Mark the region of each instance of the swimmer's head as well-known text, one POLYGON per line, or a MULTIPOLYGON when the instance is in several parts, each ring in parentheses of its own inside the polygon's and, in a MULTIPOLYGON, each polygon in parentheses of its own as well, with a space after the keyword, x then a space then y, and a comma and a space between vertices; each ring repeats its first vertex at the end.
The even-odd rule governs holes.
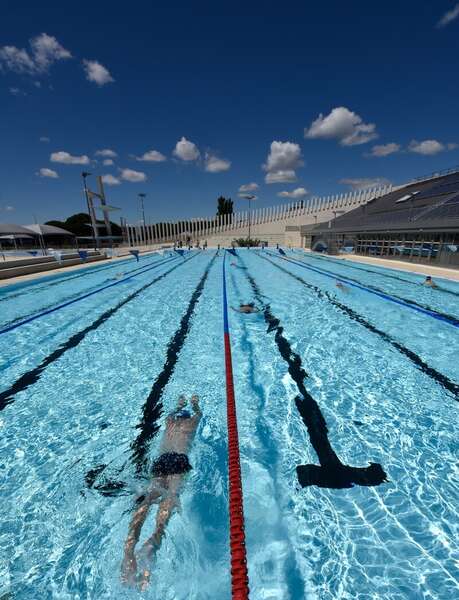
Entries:
POLYGON ((432 277, 431 279, 431 276, 426 276, 426 281, 431 281, 432 277))

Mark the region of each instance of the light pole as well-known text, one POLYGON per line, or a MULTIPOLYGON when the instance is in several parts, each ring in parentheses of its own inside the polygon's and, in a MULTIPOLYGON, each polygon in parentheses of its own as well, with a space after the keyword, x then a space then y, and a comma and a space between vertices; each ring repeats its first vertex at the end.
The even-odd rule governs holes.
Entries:
POLYGON ((256 199, 258 197, 254 195, 241 195, 240 197, 248 200, 249 202, 249 214, 248 233, 248 241, 250 247, 251 233, 251 201, 256 199))
POLYGON ((142 214, 142 219, 144 227, 146 223, 145 219, 144 200, 146 196, 146 194, 144 193, 139 193, 138 196, 139 196, 142 214))

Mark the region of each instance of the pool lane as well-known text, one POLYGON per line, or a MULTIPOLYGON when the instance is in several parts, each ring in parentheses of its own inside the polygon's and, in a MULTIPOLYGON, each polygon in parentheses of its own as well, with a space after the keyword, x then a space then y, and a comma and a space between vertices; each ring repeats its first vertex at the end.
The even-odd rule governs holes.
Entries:
POLYGON ((144 266, 142 271, 123 277, 105 285, 99 286, 64 302, 39 311, 18 321, 16 321, 5 326, 0 329, 0 335, 10 332, 37 319, 62 309, 75 303, 86 299, 96 294, 124 283, 145 273, 164 265, 180 259, 173 257, 149 266, 144 266))
POLYGON ((448 391, 459 401, 459 385, 451 380, 445 375, 427 364, 421 357, 388 334, 369 322, 365 317, 341 302, 329 292, 309 283, 303 278, 287 269, 278 261, 274 261, 263 253, 257 253, 257 256, 267 261, 277 269, 288 275, 316 294, 320 298, 332 305, 351 319, 361 325, 384 341, 388 343, 406 357, 419 369, 442 386, 448 391))
MULTIPOLYGON (((459 318, 453 315, 438 311, 428 306, 423 305, 414 300, 387 293, 385 291, 370 284, 364 284, 361 281, 338 272, 334 272, 313 266, 302 260, 294 259, 285 256, 281 256, 282 259, 306 269, 310 270, 330 278, 346 283, 346 284, 394 303, 411 309, 428 316, 451 325, 459 329, 459 318)), ((273 252, 267 251, 268 255, 279 258, 279 255, 274 254, 273 252)))
MULTIPOLYGON (((84 488, 85 468, 107 457, 121 454, 122 461, 135 435, 145 399, 162 371, 168 354, 168 343, 174 338, 197 285, 213 255, 209 252, 195 257, 183 267, 127 305, 96 331, 87 336, 78 347, 72 348, 44 372, 41 380, 21 395, 23 401, 4 413, 1 446, 7 484, 2 492, 14 508, 9 512, 10 536, 5 552, 15 546, 20 552, 12 554, 11 569, 16 579, 15 596, 19 598, 46 596, 58 587, 60 597, 73 597, 80 584, 70 575, 74 571, 78 580, 90 571, 84 585, 89 597, 122 597, 126 591, 119 581, 119 566, 134 499, 145 482, 135 478, 132 465, 122 475, 128 477, 129 491, 126 501, 110 499, 84 488), (19 574, 33 566, 38 577, 23 579, 19 574), (28 528, 23 530, 24 514, 28 514, 28 528), (107 530, 111 541, 107 543, 107 530)), ((208 387, 200 383, 207 375, 194 365, 200 354, 211 361, 220 357, 214 348, 208 350, 202 328, 209 334, 209 319, 206 310, 201 315, 199 336, 188 353, 180 369, 176 369, 170 385, 184 392, 184 381, 189 389, 196 380, 195 390, 210 395, 208 387)), ((217 535, 226 539, 225 526, 227 515, 223 496, 218 509, 222 526, 217 535)), ((206 474, 199 491, 202 495, 210 481, 209 470, 204 463, 193 475, 206 474)), ((218 566, 221 562, 221 552, 209 543, 207 558, 218 566)), ((214 392, 208 397, 209 406, 218 399, 219 379, 212 382, 214 392)), ((165 574, 170 589, 177 572, 168 565, 165 574)), ((176 402, 178 393, 167 390, 166 399, 171 409, 176 402)), ((199 567, 193 553, 187 553, 186 565, 190 566, 199 567)), ((199 524, 205 522, 204 512, 208 515, 208 502, 202 506, 199 524)), ((206 286, 199 301, 199 309, 210 291, 206 286)), ((187 537, 192 541, 195 533, 192 526, 187 537)), ((161 558, 168 563, 168 552, 163 552, 161 558)), ((184 536, 170 536, 179 543, 184 536)), ((182 520, 176 516, 173 521, 180 526, 182 520)), ((207 529, 210 539, 217 537, 207 529)), ((215 576, 219 569, 210 568, 215 576)), ((189 336, 182 350, 186 350, 189 336)), ((210 581, 210 571, 205 577, 210 581)))
MULTIPOLYGON (((18 283, 13 283, 0 287, 0 302, 6 301, 15 298, 28 294, 32 288, 36 291, 41 291, 51 287, 65 283, 72 280, 88 276, 119 267, 128 266, 130 262, 138 263, 134 256, 127 256, 116 260, 110 261, 109 264, 104 263, 101 267, 94 263, 90 263, 85 266, 81 265, 76 274, 72 271, 54 274, 51 273, 40 278, 18 283)), ((139 256, 139 263, 143 262, 154 257, 162 257, 158 252, 153 252, 139 256)))
MULTIPOLYGON (((112 281, 121 279, 122 275, 130 275, 141 271, 151 265, 160 263, 165 259, 159 260, 155 257, 149 257, 151 260, 145 260, 141 266, 137 266, 137 262, 133 263, 129 262, 115 277, 103 278, 108 267, 106 266, 95 273, 87 273, 78 276, 81 280, 76 283, 72 283, 57 290, 50 290, 51 284, 37 289, 34 284, 29 287, 27 296, 18 300, 15 294, 11 297, 3 297, 4 302, 1 306, 0 328, 2 328, 27 318, 41 311, 47 310, 59 304, 73 299, 86 292, 90 292, 112 281)), ((59 280, 55 285, 64 283, 68 280, 59 280)), ((118 265, 111 264, 110 269, 118 265)))
MULTIPOLYGON (((300 285, 252 253, 243 253, 244 261, 256 278, 264 298, 284 327, 293 351, 300 356, 308 374, 307 389, 320 403, 337 453, 349 464, 366 464, 369 458, 382 464, 390 482, 377 487, 358 487, 340 492, 314 487, 295 494, 294 506, 288 505, 297 518, 292 520, 291 541, 310 569, 311 590, 321 599, 331 600, 340 596, 344 589, 349 597, 384 594, 385 598, 397 597, 407 588, 420 596, 447 597, 457 585, 457 568, 453 561, 459 549, 451 526, 457 519, 457 509, 450 500, 454 490, 457 404, 447 400, 445 390, 412 367, 388 345, 380 343, 377 337, 320 302, 300 285), (390 575, 383 590, 380 585, 388 571, 390 575), (419 572, 426 578, 419 581, 419 572)), ((267 354, 259 336, 264 336, 262 315, 243 316, 254 336, 258 379, 267 391, 266 410, 271 421, 270 435, 279 437, 278 449, 285 463, 276 485, 295 490, 295 465, 315 462, 315 457, 303 425, 295 413, 280 415, 281 407, 297 393, 291 379, 267 354)), ((249 284, 245 284, 241 296, 243 303, 254 298, 249 284)), ((303 276, 304 271, 281 261, 282 266, 303 276)), ((234 269, 235 276, 244 281, 242 270, 234 269)), ((315 283, 320 277, 311 273, 310 279, 315 283)))
MULTIPOLYGON (((418 273, 412 273, 412 280, 394 273, 402 273, 403 271, 388 267, 380 267, 376 266, 372 269, 368 268, 365 263, 352 263, 348 260, 344 259, 335 259, 329 256, 317 256, 311 253, 301 252, 301 256, 306 259, 310 259, 328 264, 340 265, 345 268, 376 275, 383 278, 401 282, 416 287, 418 291, 424 280, 425 276, 418 273)), ((445 283, 449 283, 453 285, 450 281, 440 277, 437 278, 443 281, 436 289, 436 293, 440 295, 448 294, 459 298, 459 290, 455 290, 445 287, 445 283)), ((423 265, 419 263, 419 268, 422 269, 423 265)))
POLYGON ((25 390, 37 382, 43 372, 48 366, 56 361, 66 352, 75 347, 85 338, 87 334, 96 330, 124 306, 139 296, 140 294, 190 260, 194 257, 192 256, 182 262, 175 263, 164 272, 126 297, 113 307, 108 309, 89 325, 74 334, 56 349, 43 359, 40 364, 24 373, 5 390, 0 391, 0 411, 13 401, 16 394, 25 390))
POLYGON ((295 260, 302 262, 312 268, 319 268, 332 274, 338 278, 346 278, 350 281, 367 287, 376 291, 384 293, 402 301, 429 311, 437 312, 441 315, 445 315, 452 320, 459 319, 459 302, 455 293, 443 293, 441 289, 428 288, 413 280, 413 286, 404 281, 398 281, 393 276, 387 277, 384 273, 370 272, 350 265, 345 261, 331 260, 326 258, 312 257, 303 254, 300 260, 295 256, 295 260))

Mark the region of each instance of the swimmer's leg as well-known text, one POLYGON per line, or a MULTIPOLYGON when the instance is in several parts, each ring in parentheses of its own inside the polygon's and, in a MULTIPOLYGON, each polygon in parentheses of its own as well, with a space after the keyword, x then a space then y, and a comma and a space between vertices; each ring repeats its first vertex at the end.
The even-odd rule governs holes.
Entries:
POLYGON ((121 580, 128 585, 134 585, 136 581, 137 569, 137 563, 134 552, 137 543, 139 539, 140 533, 149 511, 152 504, 158 501, 165 493, 165 485, 164 478, 155 478, 149 491, 134 514, 130 523, 128 533, 124 547, 124 555, 121 567, 121 580))
POLYGON ((156 517, 156 524, 154 533, 146 541, 143 545, 139 553, 139 560, 141 572, 139 576, 139 585, 141 590, 145 590, 149 584, 151 572, 151 568, 150 564, 156 551, 160 548, 165 532, 166 527, 173 513, 175 508, 179 506, 179 497, 180 489, 184 476, 183 474, 174 474, 166 477, 167 482, 168 496, 162 499, 159 505, 156 517))

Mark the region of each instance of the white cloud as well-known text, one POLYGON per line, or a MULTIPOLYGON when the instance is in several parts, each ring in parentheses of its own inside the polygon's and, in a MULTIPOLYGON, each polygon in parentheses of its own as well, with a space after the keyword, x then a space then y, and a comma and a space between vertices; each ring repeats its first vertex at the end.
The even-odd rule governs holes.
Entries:
POLYGON ((7 70, 17 73, 34 75, 46 73, 54 63, 60 60, 71 58, 72 54, 60 44, 55 37, 43 33, 29 40, 30 48, 30 52, 24 48, 20 49, 14 46, 5 46, 0 48, 0 69, 7 70))
POLYGON ((89 60, 83 59, 83 66, 86 73, 86 78, 90 81, 95 83, 99 86, 102 86, 111 82, 115 81, 106 67, 105 67, 96 60, 89 60))
POLYGON ((457 148, 458 148, 459 145, 456 143, 448 143, 447 145, 447 149, 449 150, 453 150, 457 148))
POLYGON ((102 182, 110 186, 116 185, 120 185, 121 183, 120 179, 110 174, 107 174, 102 176, 102 182))
POLYGON ((298 199, 304 198, 309 192, 309 191, 302 187, 300 187, 290 192, 286 191, 279 192, 277 195, 281 197, 289 198, 298 199))
POLYGON ((37 175, 41 177, 52 178, 59 178, 57 172, 51 169, 47 168, 41 168, 37 174, 37 175))
POLYGON ((270 147, 270 151, 268 155, 266 163, 263 165, 263 169, 268 172, 292 169, 302 166, 304 164, 301 158, 301 149, 298 144, 290 142, 273 141, 270 147))
POLYGON ((444 27, 448 25, 457 18, 459 17, 459 3, 457 3, 453 8, 445 13, 438 22, 437 24, 437 28, 440 28, 444 27))
POLYGON ((80 165, 89 164, 90 160, 87 155, 77 156, 73 156, 67 152, 63 151, 58 151, 60 152, 55 152, 50 155, 50 161, 65 164, 71 164, 75 165, 78 164, 80 165))
POLYGON ((9 87, 9 91, 12 95, 19 96, 25 96, 28 94, 19 88, 13 87, 9 87))
POLYGON ((278 171, 270 172, 266 174, 265 179, 265 183, 269 184, 280 183, 292 183, 297 181, 296 174, 294 170, 280 170, 278 171))
POLYGON ((305 138, 314 139, 337 139, 344 146, 360 145, 378 137, 375 124, 370 123, 366 124, 359 115, 351 111, 345 107, 335 107, 325 118, 321 112, 317 119, 311 123, 310 127, 305 129, 305 138))
POLYGON ((102 150, 97 150, 95 153, 96 156, 99 156, 111 158, 115 158, 118 156, 116 152, 110 149, 100 149, 102 150))
MULTIPOLYGON (((242 193, 238 193, 238 195, 240 198, 247 199, 247 198, 249 195, 249 194, 242 193)), ((251 195, 250 194, 250 199, 253 200, 257 199, 257 196, 255 195, 251 195)))
POLYGON ((446 146, 442 143, 436 140, 426 140, 419 142, 416 140, 412 140, 409 145, 408 148, 409 151, 415 153, 429 156, 434 155, 446 150, 446 146))
POLYGON ((367 156, 378 157, 383 157, 400 151, 401 147, 399 144, 393 143, 390 143, 382 145, 376 145, 372 147, 371 152, 367 154, 367 156))
POLYGON ((114 161, 112 159, 108 158, 109 159, 104 159, 103 161, 103 165, 108 166, 110 166, 114 164, 114 161))
POLYGON ((354 190, 364 190, 370 188, 379 187, 387 185, 391 183, 388 179, 381 177, 375 178, 346 178, 339 180, 339 183, 347 185, 354 190))
POLYGON ((206 153, 205 158, 205 171, 212 173, 217 173, 227 171, 231 168, 231 162, 225 159, 221 159, 213 155, 206 153))
POLYGON ((173 152, 174 156, 184 161, 195 161, 200 157, 200 153, 198 148, 193 142, 189 141, 183 136, 180 141, 178 141, 173 152))
POLYGON ((120 169, 121 175, 121 179, 131 182, 141 182, 146 181, 147 177, 145 173, 126 168, 127 169, 120 169))
POLYGON ((160 152, 155 150, 151 150, 146 152, 141 156, 137 157, 136 158, 137 161, 149 162, 163 162, 167 160, 166 156, 165 156, 160 152))
POLYGON ((40 142, 48 143, 50 142, 50 138, 45 136, 41 136, 39 139, 40 142))
POLYGON ((250 183, 241 185, 238 191, 241 192, 248 192, 257 190, 259 187, 259 185, 257 183, 253 182, 250 183))
POLYGON ((264 181, 269 184, 274 183, 294 182, 297 180, 295 170, 297 167, 301 167, 304 163, 302 159, 300 146, 292 142, 287 142, 273 141, 270 146, 270 151, 267 158, 266 163, 262 165, 263 170, 268 171, 264 181))
POLYGON ((10 205, 6 205, 4 208, 5 211, 10 212, 14 211, 15 210, 14 206, 10 205))

